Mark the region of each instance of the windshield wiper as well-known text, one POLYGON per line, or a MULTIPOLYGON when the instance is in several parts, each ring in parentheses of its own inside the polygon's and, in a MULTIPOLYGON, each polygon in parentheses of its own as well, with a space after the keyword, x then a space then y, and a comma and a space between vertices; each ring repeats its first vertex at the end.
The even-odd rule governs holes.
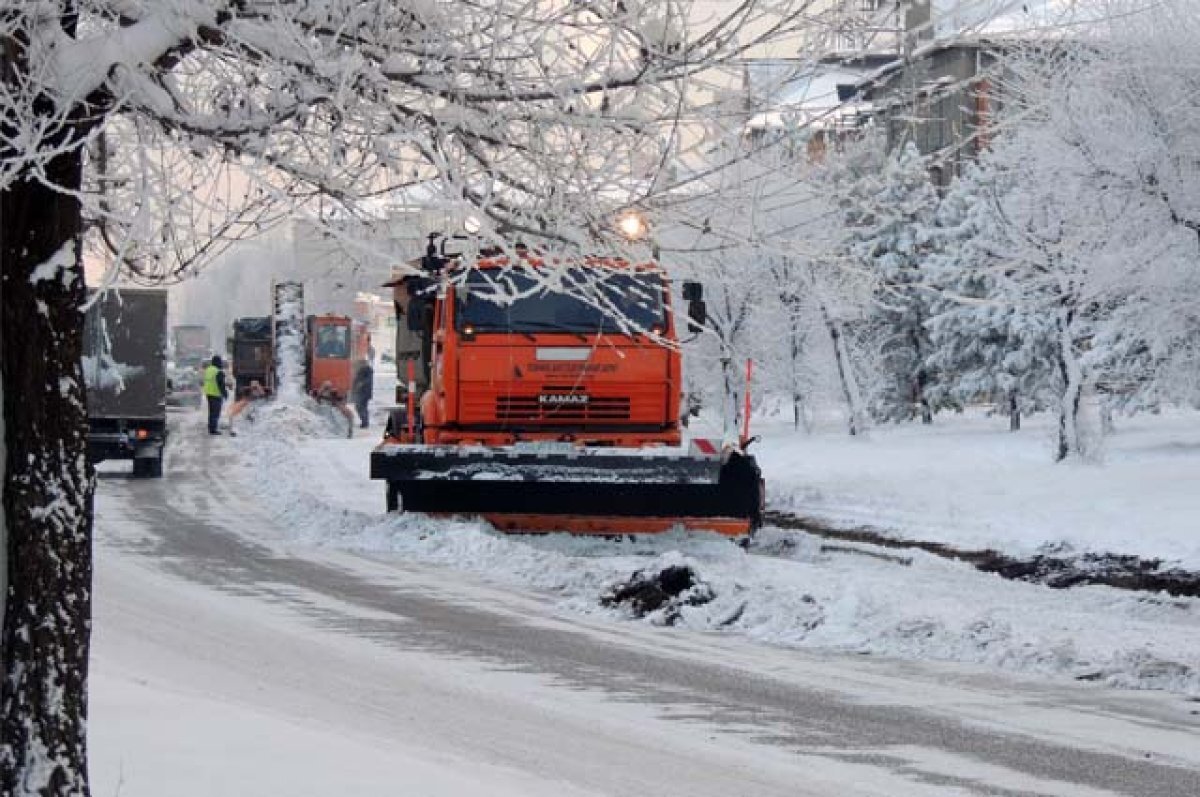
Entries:
POLYGON ((519 334, 531 340, 536 340, 532 331, 556 333, 571 335, 586 343, 591 343, 602 334, 615 335, 624 334, 618 328, 602 327, 594 328, 565 326, 555 322, 532 320, 518 321, 511 326, 489 325, 474 325, 477 332, 519 334))
MULTIPOLYGON (((576 328, 567 327, 553 322, 533 321, 521 321, 517 326, 526 328, 530 328, 550 332, 573 335, 584 341, 588 341, 588 334, 591 330, 583 330, 576 328)), ((522 330, 525 334, 529 334, 527 330, 522 330)))

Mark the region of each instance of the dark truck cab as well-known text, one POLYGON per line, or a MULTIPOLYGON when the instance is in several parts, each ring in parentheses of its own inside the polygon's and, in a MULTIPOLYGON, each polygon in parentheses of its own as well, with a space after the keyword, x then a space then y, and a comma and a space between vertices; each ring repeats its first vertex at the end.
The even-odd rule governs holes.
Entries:
POLYGON ((274 341, 270 317, 248 317, 235 320, 233 326, 233 335, 229 342, 229 348, 232 354, 232 370, 234 381, 233 392, 236 397, 242 397, 253 382, 257 382, 264 388, 271 392, 274 388, 274 341))
POLYGON ((93 302, 86 314, 83 363, 89 424, 88 459, 94 463, 110 459, 132 459, 135 477, 161 477, 163 449, 167 438, 167 294, 163 290, 123 288, 107 291, 93 302))

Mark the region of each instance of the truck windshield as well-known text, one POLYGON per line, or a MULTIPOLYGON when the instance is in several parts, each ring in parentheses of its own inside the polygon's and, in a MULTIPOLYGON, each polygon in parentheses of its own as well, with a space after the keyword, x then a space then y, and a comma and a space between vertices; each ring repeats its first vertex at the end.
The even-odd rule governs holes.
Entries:
POLYGON ((316 351, 316 357, 323 359, 348 359, 350 352, 350 327, 339 325, 318 326, 317 332, 316 351))
POLYGON ((611 269, 573 267, 539 274, 523 269, 471 269, 457 288, 457 325, 460 330, 469 324, 478 331, 617 333, 661 331, 665 328, 664 287, 661 275, 651 272, 615 271, 611 269))

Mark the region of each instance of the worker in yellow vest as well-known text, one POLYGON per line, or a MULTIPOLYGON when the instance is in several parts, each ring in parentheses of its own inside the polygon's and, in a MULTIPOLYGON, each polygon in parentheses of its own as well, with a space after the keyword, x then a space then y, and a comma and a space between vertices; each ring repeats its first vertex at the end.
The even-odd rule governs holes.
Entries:
POLYGON ((203 377, 203 390, 208 406, 208 430, 210 435, 220 435, 218 424, 223 403, 228 394, 222 358, 218 355, 214 355, 210 363, 205 369, 203 377))

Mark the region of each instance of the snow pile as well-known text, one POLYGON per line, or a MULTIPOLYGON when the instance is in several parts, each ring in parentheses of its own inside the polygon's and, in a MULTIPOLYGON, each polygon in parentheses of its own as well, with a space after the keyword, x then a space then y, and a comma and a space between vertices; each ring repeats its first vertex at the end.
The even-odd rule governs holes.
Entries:
POLYGON ((765 529, 750 552, 716 535, 668 534, 634 540, 581 539, 565 535, 505 536, 476 520, 436 520, 417 515, 390 516, 362 509, 382 506, 382 485, 364 483, 368 441, 316 441, 263 434, 245 452, 246 481, 281 522, 291 540, 348 550, 396 553, 403 559, 481 573, 491 580, 554 593, 564 609, 619 619, 635 618, 697 630, 724 630, 767 643, 868 654, 977 663, 1012 671, 1200 695, 1200 601, 1091 586, 1062 592, 977 572, 971 566, 916 552, 905 563, 832 546, 804 534, 765 529), (362 471, 335 477, 327 470, 335 444, 345 456, 362 460, 362 471))
POLYGON ((299 441, 316 438, 345 437, 346 419, 331 406, 321 404, 304 395, 297 395, 290 400, 265 400, 254 403, 236 422, 235 430, 238 434, 255 438, 299 441))

